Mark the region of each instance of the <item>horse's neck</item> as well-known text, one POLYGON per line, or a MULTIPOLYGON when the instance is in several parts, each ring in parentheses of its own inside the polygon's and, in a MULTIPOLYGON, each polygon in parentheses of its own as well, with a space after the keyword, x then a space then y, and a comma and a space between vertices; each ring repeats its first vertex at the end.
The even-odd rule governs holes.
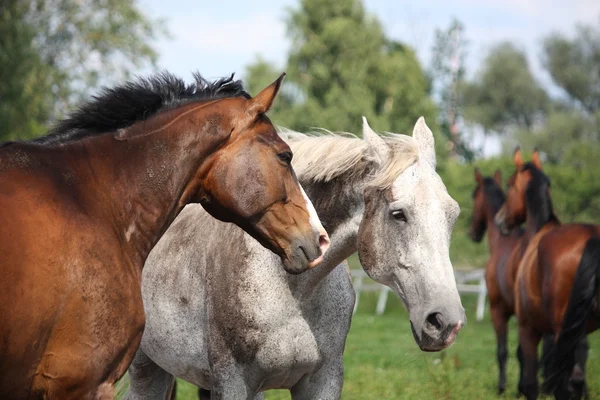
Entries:
MULTIPOLYGON (((500 230, 495 221, 495 217, 497 213, 500 209, 500 207, 495 207, 489 203, 487 207, 486 219, 488 240, 489 247, 491 252, 494 253, 500 248, 501 242, 514 234, 512 232, 507 236, 503 235, 500 230)), ((519 229, 518 227, 513 229, 519 229)))
POLYGON ((490 204, 487 208, 486 218, 487 230, 488 242, 490 250, 492 253, 496 251, 499 245, 499 240, 501 239, 502 235, 500 231, 495 222, 495 216, 498 210, 493 207, 490 204))
POLYGON ((298 281, 300 292, 306 293, 311 291, 337 266, 357 251, 357 235, 364 208, 362 186, 359 182, 353 185, 346 183, 342 177, 325 183, 313 183, 301 182, 304 188, 312 202, 323 225, 329 232, 331 243, 322 263, 314 269, 308 272, 292 278, 298 281))
POLYGON ((110 221, 111 228, 115 233, 137 268, 141 268, 149 252, 188 200, 183 198, 184 192, 192 177, 212 147, 197 135, 195 139, 174 133, 170 134, 155 133, 145 136, 136 137, 126 140, 116 140, 112 135, 108 135, 73 143, 73 149, 82 149, 75 158, 81 173, 81 182, 87 198, 86 209, 92 215, 98 216, 102 222, 110 221))
POLYGON ((527 210, 527 217, 525 223, 525 230, 528 240, 530 239, 541 230, 545 228, 561 224, 554 213, 552 202, 550 197, 547 195, 541 200, 540 204, 526 204, 527 210))

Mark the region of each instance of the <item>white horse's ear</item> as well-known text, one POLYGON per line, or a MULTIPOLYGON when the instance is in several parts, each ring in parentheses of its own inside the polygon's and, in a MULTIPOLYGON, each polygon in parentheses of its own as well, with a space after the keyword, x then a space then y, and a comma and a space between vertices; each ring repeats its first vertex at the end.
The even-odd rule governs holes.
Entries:
POLYGON ((389 156, 389 147, 385 142, 377 133, 372 130, 367 121, 366 117, 363 116, 363 140, 366 141, 373 150, 380 163, 382 164, 386 162, 389 156))
POLYGON ((413 137, 417 142, 420 150, 421 158, 427 162, 435 169, 436 165, 436 161, 435 146, 434 137, 432 132, 426 123, 424 117, 420 117, 416 123, 413 130, 413 137))

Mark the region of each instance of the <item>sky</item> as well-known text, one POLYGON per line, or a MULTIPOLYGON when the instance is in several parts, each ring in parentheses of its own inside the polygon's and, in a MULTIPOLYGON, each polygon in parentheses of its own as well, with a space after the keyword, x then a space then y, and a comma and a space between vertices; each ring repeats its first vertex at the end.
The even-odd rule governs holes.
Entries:
MULTIPOLYGON (((446 29, 454 16, 465 25, 465 32, 468 43, 466 64, 468 76, 473 76, 492 45, 503 40, 511 40, 525 51, 535 76, 543 85, 550 87, 552 83, 540 64, 540 46, 542 38, 555 31, 572 36, 576 23, 593 24, 600 23, 600 0, 470 0, 441 1, 436 0, 364 0, 366 9, 380 20, 388 37, 407 43, 413 47, 424 68, 429 65, 435 29, 446 29)), ((208 78, 217 78, 235 72, 237 76, 243 75, 244 67, 260 56, 283 69, 290 44, 286 36, 285 22, 286 10, 299 4, 297 0, 170 0, 140 0, 141 8, 151 17, 164 19, 171 34, 170 39, 161 39, 155 44, 160 55, 158 66, 189 80, 193 71, 198 71, 208 78)), ((499 145, 491 140, 485 146, 495 148, 499 145)), ((140 70, 139 74, 149 73, 149 70, 140 70)))

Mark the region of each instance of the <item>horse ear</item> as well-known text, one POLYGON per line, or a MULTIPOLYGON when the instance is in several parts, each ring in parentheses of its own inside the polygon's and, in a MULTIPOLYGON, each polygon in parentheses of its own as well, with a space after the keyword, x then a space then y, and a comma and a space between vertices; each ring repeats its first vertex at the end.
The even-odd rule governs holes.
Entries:
POLYGON ((479 168, 476 167, 474 172, 475 180, 479 186, 483 184, 483 177, 479 169, 479 168))
POLYGON ((532 156, 532 162, 535 167, 540 170, 542 170, 542 166, 540 157, 539 150, 536 148, 533 153, 532 156))
POLYGON ((524 164, 521 151, 519 146, 518 145, 513 154, 513 161, 515 165, 515 166, 520 167, 524 164))
POLYGON ((372 129, 369 125, 367 119, 363 115, 363 140, 366 141, 373 150, 379 161, 381 165, 386 162, 389 156, 389 147, 381 137, 375 132, 372 129))
POLYGON ((426 123, 424 117, 421 116, 416 123, 413 130, 413 137, 417 142, 423 159, 426 161, 435 169, 436 165, 436 161, 435 146, 434 137, 432 132, 426 123))
POLYGON ((248 107, 246 112, 254 119, 258 115, 266 113, 270 109, 275 97, 278 93, 281 86, 286 73, 284 71, 278 79, 264 89, 254 97, 250 99, 248 103, 248 107))
POLYGON ((496 182, 498 185, 498 186, 502 187, 502 180, 501 171, 498 169, 496 169, 496 170, 493 177, 496 182))

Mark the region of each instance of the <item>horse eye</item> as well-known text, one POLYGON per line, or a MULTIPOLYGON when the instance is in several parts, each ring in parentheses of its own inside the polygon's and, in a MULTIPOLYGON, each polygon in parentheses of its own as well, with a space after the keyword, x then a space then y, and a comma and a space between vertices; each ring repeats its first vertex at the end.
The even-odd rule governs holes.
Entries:
POLYGON ((407 219, 405 215, 403 210, 395 210, 391 212, 392 217, 397 220, 403 222, 407 222, 407 219))
POLYGON ((290 164, 293 156, 291 152, 287 151, 289 152, 285 152, 277 154, 278 158, 283 162, 287 164, 290 164))

